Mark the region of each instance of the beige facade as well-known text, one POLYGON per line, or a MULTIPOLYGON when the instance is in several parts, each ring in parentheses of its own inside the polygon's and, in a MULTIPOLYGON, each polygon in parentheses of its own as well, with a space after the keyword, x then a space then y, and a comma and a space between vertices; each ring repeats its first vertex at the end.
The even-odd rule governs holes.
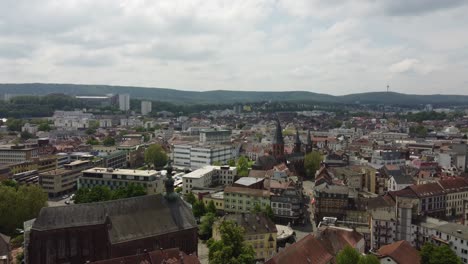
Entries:
POLYGON ((257 204, 263 209, 270 205, 270 192, 266 190, 253 189, 241 187, 237 187, 227 186, 224 191, 224 211, 228 212, 237 213, 246 213, 250 212, 257 204))

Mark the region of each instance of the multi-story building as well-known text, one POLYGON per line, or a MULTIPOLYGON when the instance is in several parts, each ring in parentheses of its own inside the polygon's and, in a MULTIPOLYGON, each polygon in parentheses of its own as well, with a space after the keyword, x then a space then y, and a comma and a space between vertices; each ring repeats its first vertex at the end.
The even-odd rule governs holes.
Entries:
POLYGON ((247 213, 249 212, 258 205, 262 209, 263 209, 270 205, 270 198, 271 194, 268 190, 254 189, 242 187, 235 187, 229 186, 224 189, 224 211, 234 213, 247 213))
POLYGON ((223 212, 224 210, 224 193, 222 190, 221 192, 217 192, 206 195, 204 195, 202 199, 206 207, 212 200, 218 212, 223 212))
POLYGON ((146 115, 150 113, 152 110, 152 102, 150 101, 141 101, 141 113, 142 115, 146 115))
POLYGON ((340 185, 331 185, 327 183, 323 183, 314 187, 315 211, 315 217, 316 221, 321 221, 325 217, 335 217, 341 220, 344 219, 348 205, 349 191, 350 191, 348 186, 340 185))
POLYGON ((406 161, 405 153, 400 152, 402 151, 392 150, 375 150, 372 156, 371 163, 378 165, 405 165, 406 161))
POLYGON ((227 164, 228 161, 235 158, 233 154, 233 147, 230 145, 209 145, 187 144, 174 144, 173 154, 174 166, 178 167, 195 169, 200 168, 207 165, 211 165, 215 162, 218 162, 222 164, 227 164))
POLYGON ((15 146, 17 145, 1 145, 0 148, 0 164, 7 164, 24 162, 38 157, 39 153, 37 148, 32 148, 21 145, 15 146))
POLYGON ((405 198, 409 200, 415 201, 417 203, 417 207, 416 211, 421 215, 431 216, 436 217, 440 217, 442 218, 446 216, 446 191, 437 183, 428 183, 426 184, 416 185, 412 185, 401 190, 389 193, 395 200, 401 198, 405 198))
POLYGON ((122 111, 129 111, 130 109, 130 95, 128 94, 120 94, 118 95, 119 103, 119 109, 122 111))
POLYGON ((112 190, 127 186, 131 184, 140 185, 146 188, 148 194, 156 194, 164 192, 164 182, 165 177, 162 176, 160 172, 153 170, 140 170, 122 169, 102 168, 96 167, 90 169, 84 170, 78 180, 78 188, 91 188, 97 186, 107 186, 112 190))
POLYGON ((222 238, 218 228, 223 221, 232 221, 243 228, 245 232, 244 235, 244 241, 248 244, 252 246, 255 252, 255 258, 258 260, 266 260, 273 256, 276 252, 277 229, 274 223, 262 213, 253 214, 249 213, 241 214, 229 214, 224 216, 213 225, 213 239, 218 240, 222 238))
POLYGON ((206 166, 201 168, 182 176, 183 181, 182 183, 183 193, 190 193, 193 188, 205 188, 220 185, 228 185, 233 184, 234 180, 237 175, 237 171, 236 167, 222 166, 206 166))
POLYGON ((231 134, 232 134, 231 130, 215 129, 203 129, 200 131, 199 140, 201 143, 220 144, 230 142, 231 134))
POLYGON ((467 172, 468 170, 468 145, 466 144, 456 144, 452 145, 452 164, 460 171, 467 172))
POLYGON ((37 170, 38 172, 42 172, 57 168, 57 157, 53 155, 52 156, 44 157, 40 157, 34 158, 30 160, 18 163, 12 164, 8 166, 10 169, 11 173, 16 174, 34 170, 37 170))
POLYGON ((446 217, 458 217, 463 215, 464 207, 463 201, 468 198, 468 181, 464 178, 458 177, 456 178, 451 178, 438 181, 438 184, 445 190, 446 194, 446 217))
POLYGON ((54 127, 59 128, 72 130, 81 129, 85 129, 89 127, 89 122, 95 119, 93 114, 89 113, 85 113, 82 111, 55 111, 52 118, 54 121, 54 127))
POLYGON ((49 197, 56 197, 70 192, 76 190, 77 180, 80 175, 82 170, 91 167, 92 165, 91 161, 78 160, 64 165, 64 168, 60 168, 47 171, 39 174, 39 183, 43 190, 48 193, 49 197))
POLYGON ((286 224, 294 224, 305 223, 304 214, 306 210, 303 197, 300 191, 293 187, 291 188, 287 188, 275 194, 270 197, 272 210, 273 210, 275 221, 286 224))
POLYGON ((116 151, 108 153, 98 155, 103 158, 103 163, 104 167, 109 168, 115 168, 113 169, 120 168, 126 168, 127 164, 127 154, 123 151, 116 151))
POLYGON ((26 124, 25 123, 21 129, 22 132, 26 132, 31 134, 34 135, 38 132, 38 125, 27 123, 26 124))
POLYGON ((409 138, 409 135, 406 133, 386 132, 371 132, 368 136, 369 140, 384 141, 388 141, 403 140, 409 138))

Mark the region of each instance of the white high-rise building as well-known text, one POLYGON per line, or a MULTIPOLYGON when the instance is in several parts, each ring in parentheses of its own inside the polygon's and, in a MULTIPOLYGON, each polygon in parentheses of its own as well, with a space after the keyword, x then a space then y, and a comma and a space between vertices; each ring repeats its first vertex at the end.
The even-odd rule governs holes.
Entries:
POLYGON ((141 101, 141 113, 142 115, 146 115, 152 111, 152 102, 150 101, 141 101))
POLYGON ((123 111, 127 111, 130 110, 130 95, 128 94, 119 94, 119 109, 123 111))

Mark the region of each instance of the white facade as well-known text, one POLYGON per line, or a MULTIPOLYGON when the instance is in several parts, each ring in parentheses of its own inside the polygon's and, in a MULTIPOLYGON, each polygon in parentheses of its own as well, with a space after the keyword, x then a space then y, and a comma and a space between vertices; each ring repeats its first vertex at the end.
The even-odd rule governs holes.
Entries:
POLYGON ((26 123, 22 128, 21 131, 23 132, 27 132, 33 135, 35 135, 38 131, 38 126, 33 124, 26 123))
POLYGON ((150 101, 141 101, 141 113, 142 115, 146 115, 152 111, 152 102, 150 101))
POLYGON ((231 130, 225 130, 205 129, 200 131, 200 142, 205 143, 210 143, 219 144, 223 143, 230 142, 231 132, 231 130))
POLYGON ((74 130, 79 129, 85 129, 89 127, 89 121, 94 119, 94 115, 90 113, 85 113, 81 111, 55 111, 52 118, 54 121, 54 126, 57 128, 70 129, 74 130))
POLYGON ((155 170, 142 170, 120 169, 99 168, 97 167, 82 171, 82 175, 78 181, 78 188, 91 188, 95 186, 106 186, 113 190, 121 187, 125 187, 130 184, 141 185, 146 189, 148 194, 157 194, 165 192, 164 183, 165 177, 155 170))
POLYGON ((215 162, 218 162, 222 164, 226 164, 230 160, 236 158, 233 154, 233 147, 229 145, 203 146, 186 144, 178 144, 174 146, 173 154, 174 166, 187 168, 196 169, 203 167, 207 165, 211 165, 215 162))
POLYGON ((204 167, 182 176, 183 181, 182 183, 183 193, 187 193, 191 192, 193 188, 204 188, 212 186, 221 185, 229 185, 233 184, 235 176, 237 175, 237 171, 236 167, 222 166, 206 166, 204 167))
POLYGON ((119 94, 119 109, 122 111, 129 111, 130 109, 130 95, 128 94, 119 94))
POLYGON ((409 138, 409 135, 405 133, 387 132, 371 132, 368 136, 369 139, 371 140, 375 140, 379 141, 384 140, 403 140, 409 138))
POLYGON ((112 127, 112 120, 110 119, 100 119, 99 122, 99 127, 104 128, 112 127))

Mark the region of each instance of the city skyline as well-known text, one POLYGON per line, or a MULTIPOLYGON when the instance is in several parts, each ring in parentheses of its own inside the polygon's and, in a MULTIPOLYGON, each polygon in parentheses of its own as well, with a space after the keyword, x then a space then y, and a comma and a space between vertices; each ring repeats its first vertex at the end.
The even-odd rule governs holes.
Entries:
POLYGON ((412 94, 468 94, 466 73, 468 66, 466 27, 468 21, 465 15, 468 9, 465 1, 456 0, 442 1, 426 0, 408 1, 261 1, 160 1, 153 3, 141 1, 70 1, 65 3, 54 1, 8 1, 0 2, 0 83, 37 82, 124 85, 167 88, 196 91, 217 90, 306 91, 336 95, 366 92, 385 91, 388 83, 391 91, 412 94))

